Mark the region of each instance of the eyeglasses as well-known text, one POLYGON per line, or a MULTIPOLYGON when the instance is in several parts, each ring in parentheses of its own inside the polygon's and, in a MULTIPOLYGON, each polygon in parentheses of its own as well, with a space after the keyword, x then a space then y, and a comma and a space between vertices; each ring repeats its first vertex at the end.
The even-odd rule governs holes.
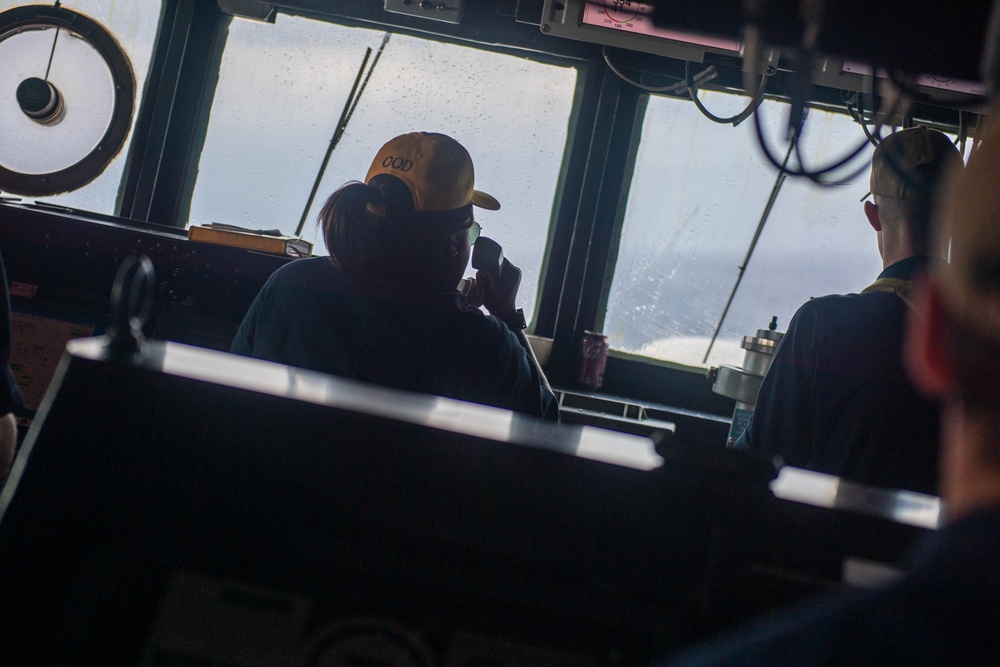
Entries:
POLYGON ((481 225, 477 222, 473 220, 472 225, 469 229, 469 235, 470 245, 474 245, 480 236, 482 229, 481 225))

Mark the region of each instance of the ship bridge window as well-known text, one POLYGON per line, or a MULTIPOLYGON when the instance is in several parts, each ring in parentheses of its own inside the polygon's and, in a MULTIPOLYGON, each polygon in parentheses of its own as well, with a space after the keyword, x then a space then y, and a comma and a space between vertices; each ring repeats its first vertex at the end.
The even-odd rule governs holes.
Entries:
MULTIPOLYGON (((135 79, 135 110, 132 116, 132 126, 119 153, 96 179, 84 186, 66 193, 44 198, 47 203, 110 215, 115 213, 119 191, 132 139, 135 120, 138 116, 138 105, 143 95, 161 17, 162 5, 161 1, 122 2, 114 0, 62 0, 57 6, 84 15, 97 22, 113 36, 129 59, 135 79)), ((61 82, 71 90, 81 73, 74 63, 74 40, 57 37, 55 29, 47 29, 39 36, 45 43, 38 51, 38 76, 50 78, 57 86, 61 82), (51 41, 53 48, 46 47, 51 41)), ((60 121, 47 126, 48 142, 57 147, 68 145, 78 135, 94 131, 87 123, 106 120, 96 111, 78 114, 68 114, 60 121)), ((54 150, 44 168, 55 171, 71 166, 77 158, 77 154, 66 152, 74 158, 63 163, 61 150, 54 150)), ((43 4, 14 0, 0 0, 0 12, 18 7, 43 4)), ((10 113, 10 106, 4 106, 4 113, 20 119, 20 110, 10 113)), ((13 96, 4 99, 5 105, 13 104, 13 96)), ((74 100, 66 99, 67 110, 71 108, 74 100)), ((0 53, 0 68, 4 67, 4 58, 0 53)), ((8 156, 0 154, 0 163, 8 156)))
MULTIPOLYGON (((882 269, 875 236, 865 217, 859 200, 868 190, 868 170, 846 185, 826 188, 800 178, 786 178, 707 360, 710 340, 719 323, 778 174, 760 150, 752 119, 736 127, 716 124, 703 117, 689 100, 665 97, 649 98, 635 157, 615 271, 608 291, 603 329, 613 350, 690 366, 741 364, 744 352, 739 345, 743 337, 767 326, 774 315, 782 332, 797 308, 809 298, 834 293, 858 292, 873 281, 882 269)), ((825 165, 847 153, 865 139, 861 129, 849 116, 810 109, 802 145, 806 165, 825 165)), ((788 105, 768 100, 760 108, 766 135, 784 158, 785 142, 778 139, 787 121, 788 105)), ((745 97, 717 92, 702 92, 703 102, 717 115, 734 115, 748 104, 745 97)), ((851 164, 860 167, 872 156, 870 147, 851 164)))
POLYGON ((520 293, 525 313, 533 313, 577 86, 579 69, 471 47, 279 14, 274 25, 234 18, 229 30, 190 207, 189 224, 217 222, 296 233, 315 243, 316 254, 326 253, 315 219, 327 196, 347 181, 363 179, 373 155, 388 138, 410 131, 436 131, 452 135, 469 149, 475 164, 477 186, 500 199, 502 210, 478 214, 485 234, 500 242, 508 258, 524 270, 520 293), (325 156, 341 117, 348 117, 346 128, 324 168, 325 156), (318 174, 320 178, 314 200, 308 202, 318 174))

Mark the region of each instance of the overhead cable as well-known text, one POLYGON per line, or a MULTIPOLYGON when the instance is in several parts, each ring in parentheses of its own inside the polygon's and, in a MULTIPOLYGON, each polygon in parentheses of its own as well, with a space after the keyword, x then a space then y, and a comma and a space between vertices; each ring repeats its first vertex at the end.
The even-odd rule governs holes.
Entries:
POLYGON ((699 84, 696 83, 690 72, 690 61, 685 65, 685 80, 687 84, 687 91, 691 99, 702 114, 710 120, 720 124, 731 124, 737 126, 752 115, 763 101, 768 77, 767 73, 762 73, 757 87, 748 106, 735 115, 728 117, 719 117, 708 110, 700 100, 697 93, 699 84))
MULTIPOLYGON (((784 168, 789 175, 805 177, 820 185, 830 186, 847 184, 870 168, 870 164, 865 163, 845 176, 838 178, 831 176, 832 173, 844 168, 858 157, 873 141, 881 141, 881 133, 886 121, 900 113, 907 105, 908 100, 902 92, 892 88, 892 93, 883 102, 883 109, 876 116, 875 129, 866 133, 866 140, 842 157, 820 167, 811 168, 805 165, 800 148, 801 136, 805 131, 806 123, 801 124, 793 137, 796 153, 797 166, 784 168)), ((760 147, 768 161, 777 168, 782 169, 782 164, 775 155, 764 135, 760 109, 754 115, 755 129, 760 147)))
MULTIPOLYGON (((603 48, 603 56, 606 64, 617 76, 626 82, 642 90, 652 93, 685 93, 690 84, 686 77, 676 83, 666 86, 650 86, 634 79, 623 72, 610 58, 609 48, 606 44, 603 48)), ((717 71, 714 66, 710 66, 693 76, 693 82, 696 87, 703 85, 717 76, 717 71)))

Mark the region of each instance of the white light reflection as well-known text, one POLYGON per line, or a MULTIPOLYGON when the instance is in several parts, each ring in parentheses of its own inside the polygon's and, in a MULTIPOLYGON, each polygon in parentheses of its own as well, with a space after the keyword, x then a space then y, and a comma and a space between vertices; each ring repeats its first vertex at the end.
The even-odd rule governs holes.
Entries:
POLYGON ((612 431, 591 427, 586 429, 585 435, 581 440, 577 449, 577 455, 587 458, 623 466, 646 470, 653 470, 663 465, 663 459, 656 453, 651 440, 635 436, 636 441, 625 447, 620 433, 612 431))
POLYGON ((838 509, 880 516, 897 522, 920 527, 936 529, 941 525, 943 518, 942 504, 939 498, 911 491, 885 489, 867 486, 826 474, 785 466, 770 486, 775 496, 781 499, 834 509, 838 509))
MULTIPOLYGON (((592 427, 569 425, 559 426, 521 417, 508 410, 441 397, 395 390, 260 360, 174 343, 153 343, 143 365, 168 374, 257 392, 405 422, 493 441, 540 448, 621 466, 649 470, 661 467, 662 461, 649 438, 592 427)), ((71 341, 67 349, 77 356, 103 360, 105 353, 104 340, 91 338, 71 341)))
POLYGON ((825 507, 834 507, 840 482, 840 477, 785 466, 780 470, 777 478, 771 482, 770 487, 775 496, 779 498, 825 507))
POLYGON ((897 496, 897 503, 892 517, 901 523, 932 528, 938 528, 943 525, 945 517, 945 508, 940 498, 909 491, 898 491, 897 496))

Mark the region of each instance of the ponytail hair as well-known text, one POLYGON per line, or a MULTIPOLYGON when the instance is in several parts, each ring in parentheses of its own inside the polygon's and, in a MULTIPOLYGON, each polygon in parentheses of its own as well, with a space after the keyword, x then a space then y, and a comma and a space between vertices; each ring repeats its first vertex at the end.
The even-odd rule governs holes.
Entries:
POLYGON ((380 175, 373 178, 370 184, 353 181, 346 184, 332 194, 321 209, 319 220, 327 249, 336 265, 351 279, 365 283, 392 278, 405 263, 407 247, 399 233, 412 227, 395 219, 413 212, 413 200, 408 187, 395 176, 380 175))
POLYGON ((394 175, 378 174, 366 184, 356 181, 347 183, 332 194, 321 209, 319 220, 327 248, 336 267, 356 284, 369 291, 384 293, 418 292, 441 288, 441 284, 452 280, 451 237, 467 232, 472 223, 472 204, 454 211, 438 212, 416 212, 412 195, 408 185, 394 175))

